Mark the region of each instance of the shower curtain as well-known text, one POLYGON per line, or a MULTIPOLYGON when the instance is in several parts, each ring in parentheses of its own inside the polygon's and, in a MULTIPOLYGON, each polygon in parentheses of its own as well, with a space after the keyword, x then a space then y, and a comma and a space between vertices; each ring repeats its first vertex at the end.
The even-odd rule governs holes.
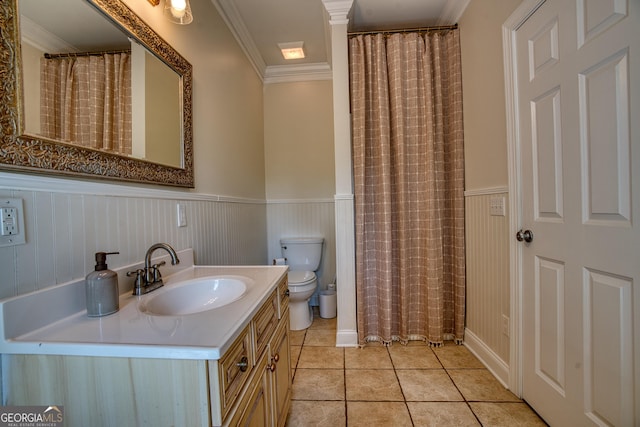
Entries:
POLYGON ((393 341, 425 340, 431 345, 441 345, 445 339, 461 343, 464 336, 465 294, 464 215, 464 170, 461 72, 459 34, 457 29, 443 31, 356 35, 349 40, 355 206, 357 322, 359 345, 375 340, 389 346, 393 341))
POLYGON ((129 53, 105 53, 101 55, 86 55, 45 58, 41 59, 41 132, 44 137, 61 140, 85 147, 127 155, 131 154, 132 135, 131 100, 131 62, 129 53))

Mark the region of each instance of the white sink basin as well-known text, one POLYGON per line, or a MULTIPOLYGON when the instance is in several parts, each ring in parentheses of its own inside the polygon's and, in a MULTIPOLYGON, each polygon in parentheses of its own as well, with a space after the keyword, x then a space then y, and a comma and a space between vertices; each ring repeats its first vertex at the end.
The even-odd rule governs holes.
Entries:
POLYGON ((152 295, 140 303, 140 310, 148 314, 173 316, 193 314, 221 307, 237 300, 243 296, 251 279, 241 276, 209 276, 188 280, 165 286, 158 294, 152 295))

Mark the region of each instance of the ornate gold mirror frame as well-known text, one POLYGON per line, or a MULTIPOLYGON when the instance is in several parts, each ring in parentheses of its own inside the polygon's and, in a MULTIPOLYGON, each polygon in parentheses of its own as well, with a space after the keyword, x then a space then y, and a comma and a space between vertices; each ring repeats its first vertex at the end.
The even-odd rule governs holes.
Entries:
POLYGON ((19 19, 15 0, 0 1, 0 170, 4 170, 61 175, 66 175, 167 185, 194 188, 192 125, 192 66, 120 0, 87 0, 118 25, 128 32, 181 76, 183 115, 182 168, 171 167, 46 139, 23 134, 24 122, 22 107, 22 73, 19 19))

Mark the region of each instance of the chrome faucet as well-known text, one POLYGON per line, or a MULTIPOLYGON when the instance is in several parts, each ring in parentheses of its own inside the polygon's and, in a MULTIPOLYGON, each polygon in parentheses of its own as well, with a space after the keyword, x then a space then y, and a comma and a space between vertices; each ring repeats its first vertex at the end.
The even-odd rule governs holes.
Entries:
POLYGON ((164 260, 161 263, 152 265, 151 262, 151 256, 156 249, 163 249, 167 251, 171 257, 171 262, 173 266, 180 262, 174 249, 169 245, 165 243, 158 243, 151 246, 147 251, 145 257, 145 265, 144 269, 139 269, 134 271, 126 272, 127 276, 135 275, 136 277, 134 284, 133 295, 142 295, 150 292, 163 286, 163 283, 159 267, 166 264, 164 260))

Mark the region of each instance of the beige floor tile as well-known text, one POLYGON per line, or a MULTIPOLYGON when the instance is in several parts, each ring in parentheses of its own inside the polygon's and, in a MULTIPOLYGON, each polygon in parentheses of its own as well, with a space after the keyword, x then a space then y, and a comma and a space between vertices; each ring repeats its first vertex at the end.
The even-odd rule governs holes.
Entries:
POLYGON ((518 403, 472 402, 470 405, 473 411, 478 417, 483 425, 499 427, 503 426, 506 427, 519 426, 523 427, 528 426, 546 426, 546 423, 525 403, 518 403))
POLYGON ((512 401, 519 402, 520 400, 512 393, 503 387, 493 375, 487 369, 448 369, 447 371, 462 394, 467 401, 512 401))
POLYGON ((402 390, 407 401, 463 401, 462 397, 444 369, 439 369, 419 370, 412 369, 408 370, 398 370, 396 371, 402 390))
POLYGON ((313 368, 340 369, 344 368, 344 348, 328 347, 320 347, 306 346, 305 344, 302 348, 298 362, 298 369, 302 368, 306 369, 313 368))
POLYGON ((329 427, 342 427, 346 426, 346 412, 345 403, 341 401, 292 401, 288 419, 286 425, 289 427, 329 427))
POLYGON ((292 400, 345 400, 344 371, 341 369, 297 369, 295 375, 292 387, 292 400))
POLYGON ((287 423, 288 427, 305 426, 367 426, 476 426, 480 425, 503 426, 545 426, 544 422, 523 402, 503 387, 467 348, 448 342, 442 347, 431 347, 423 341, 412 341, 405 345, 394 343, 389 347, 372 342, 361 348, 335 348, 336 319, 321 319, 316 310, 313 325, 307 330, 291 332, 291 353, 293 384, 291 411, 287 423))
POLYGON ((345 370, 346 388, 346 398, 350 401, 403 401, 403 397, 399 383, 393 370, 345 370))
POLYGON ((404 402, 353 402, 349 401, 347 404, 347 426, 352 427, 408 427, 412 425, 408 410, 404 402))
POLYGON ((307 330, 300 330, 298 331, 290 331, 290 345, 296 345, 300 346, 303 345, 304 340, 305 336, 307 330))
POLYGON ((395 343, 388 348, 393 364, 396 369, 417 369, 442 368, 442 366, 429 346, 425 345, 421 345, 416 342, 415 344, 404 346, 398 343, 395 343))
POLYGON ((337 331, 337 318, 326 319, 318 316, 320 315, 314 315, 314 318, 312 324, 309 329, 312 330, 332 330, 337 331))
POLYGON ((444 346, 440 347, 434 347, 433 351, 439 360, 445 368, 484 368, 484 366, 465 346, 456 344, 452 342, 446 342, 444 346))
POLYGON ((393 367, 388 351, 386 347, 367 347, 363 348, 345 348, 345 369, 393 369, 393 367))
POLYGON ((306 346, 320 346, 335 347, 336 341, 336 331, 329 329, 309 329, 305 337, 304 344, 306 346))
POLYGON ((297 366, 297 365, 299 358, 301 352, 302 346, 296 345, 297 346, 292 345, 291 347, 290 345, 291 359, 291 366, 294 370, 297 366))
POLYGON ((480 426, 472 411, 466 403, 462 402, 408 402, 407 404, 415 427, 431 427, 454 426, 465 427, 480 426))

